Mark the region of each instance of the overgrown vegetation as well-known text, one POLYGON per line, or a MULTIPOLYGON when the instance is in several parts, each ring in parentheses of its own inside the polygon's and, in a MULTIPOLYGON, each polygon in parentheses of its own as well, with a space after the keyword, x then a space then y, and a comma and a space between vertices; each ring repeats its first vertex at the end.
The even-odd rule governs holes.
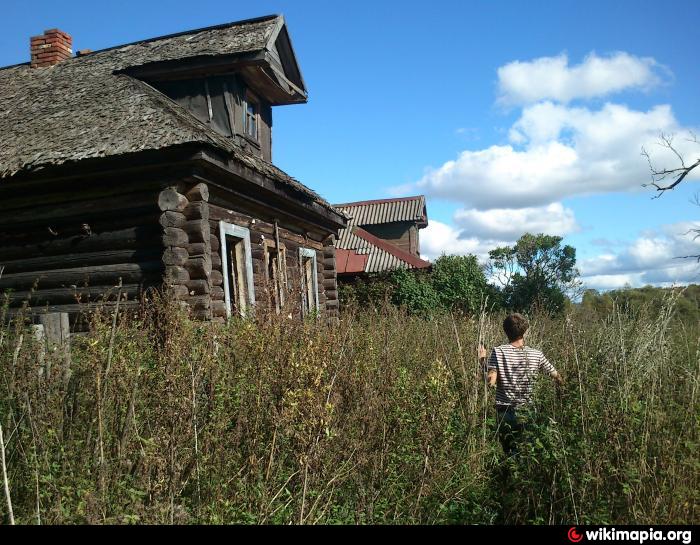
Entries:
MULTIPOLYGON (((163 300, 136 314, 114 317, 107 312, 93 316, 89 334, 73 337, 69 375, 59 354, 43 355, 26 328, 18 322, 0 332, 0 419, 4 430, 11 499, 17 523, 574 523, 697 523, 700 483, 699 391, 700 329, 697 322, 672 325, 674 296, 668 295, 660 311, 576 309, 558 318, 533 314, 529 344, 544 350, 568 380, 560 399, 545 382, 538 391, 530 445, 517 459, 505 460, 494 433, 493 392, 487 391, 475 355, 479 341, 489 346, 502 343, 501 314, 465 317, 443 312, 426 321, 388 304, 380 309, 346 309, 339 328, 269 316, 221 325, 192 322, 174 305, 163 300)), ((4 500, 0 517, 8 518, 4 500)))
POLYGON ((483 308, 502 309, 523 312, 536 311, 554 314, 564 311, 573 299, 580 298, 581 284, 576 266, 576 250, 571 246, 562 244, 562 237, 526 233, 511 247, 499 247, 489 253, 490 261, 481 267, 475 256, 443 255, 435 261, 430 272, 407 270, 402 269, 373 275, 341 285, 340 298, 344 303, 355 302, 364 306, 379 305, 389 301, 415 315, 428 316, 445 311, 475 314, 483 308), (493 284, 487 283, 487 273, 493 284))

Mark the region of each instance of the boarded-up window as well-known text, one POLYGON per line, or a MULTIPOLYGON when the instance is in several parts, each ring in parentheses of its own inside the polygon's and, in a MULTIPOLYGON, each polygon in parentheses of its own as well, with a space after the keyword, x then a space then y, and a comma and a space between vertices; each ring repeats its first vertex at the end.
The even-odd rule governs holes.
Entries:
POLYGON ((265 252, 266 278, 268 285, 271 304, 275 311, 279 313, 284 305, 287 285, 286 250, 283 244, 279 249, 275 245, 267 244, 265 252))
POLYGON ((299 248, 299 260, 301 280, 302 311, 304 315, 308 315, 317 311, 319 307, 317 271, 316 250, 305 248, 299 248))
POLYGON ((255 302, 252 267, 252 260, 249 230, 245 228, 221 221, 219 230, 221 247, 222 268, 227 316, 245 316, 255 302))

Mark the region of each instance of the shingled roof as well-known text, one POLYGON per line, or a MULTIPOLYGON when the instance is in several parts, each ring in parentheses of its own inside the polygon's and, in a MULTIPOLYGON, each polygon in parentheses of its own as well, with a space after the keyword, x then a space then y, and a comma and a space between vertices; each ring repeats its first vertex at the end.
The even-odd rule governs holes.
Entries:
POLYGON ((253 170, 283 184, 294 192, 331 210, 330 203, 270 163, 243 150, 232 140, 221 136, 199 121, 186 110, 147 84, 120 71, 131 67, 178 59, 246 53, 263 49, 284 23, 282 16, 268 16, 119 46, 68 59, 50 68, 32 69, 28 63, 0 69, 0 180, 18 174, 91 158, 115 156, 188 144, 207 145, 223 151, 253 170))

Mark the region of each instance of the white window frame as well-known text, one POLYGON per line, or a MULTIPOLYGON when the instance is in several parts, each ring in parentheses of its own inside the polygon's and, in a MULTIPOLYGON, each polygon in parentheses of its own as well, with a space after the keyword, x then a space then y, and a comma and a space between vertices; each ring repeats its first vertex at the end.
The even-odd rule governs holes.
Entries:
POLYGON ((320 309, 318 285, 317 255, 315 249, 299 247, 299 266, 302 288, 306 293, 306 279, 303 268, 303 264, 304 258, 310 258, 312 261, 312 288, 314 296, 314 307, 317 313, 320 309))
POLYGON ((228 259, 228 255, 226 237, 231 236, 237 238, 242 239, 244 244, 246 282, 248 307, 252 308, 255 304, 254 281, 253 276, 252 255, 249 229, 222 221, 219 221, 219 228, 222 269, 224 285, 226 313, 228 318, 232 316, 231 303, 231 295, 229 282, 228 259))

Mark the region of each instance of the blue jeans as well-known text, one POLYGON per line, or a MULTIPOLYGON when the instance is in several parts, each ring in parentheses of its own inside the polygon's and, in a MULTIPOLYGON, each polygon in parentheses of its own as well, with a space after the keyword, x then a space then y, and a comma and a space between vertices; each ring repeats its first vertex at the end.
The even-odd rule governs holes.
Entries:
POLYGON ((513 407, 497 406, 497 417, 496 422, 499 439, 505 454, 509 456, 517 452, 517 445, 525 428, 525 425, 522 419, 518 417, 516 411, 513 407))

